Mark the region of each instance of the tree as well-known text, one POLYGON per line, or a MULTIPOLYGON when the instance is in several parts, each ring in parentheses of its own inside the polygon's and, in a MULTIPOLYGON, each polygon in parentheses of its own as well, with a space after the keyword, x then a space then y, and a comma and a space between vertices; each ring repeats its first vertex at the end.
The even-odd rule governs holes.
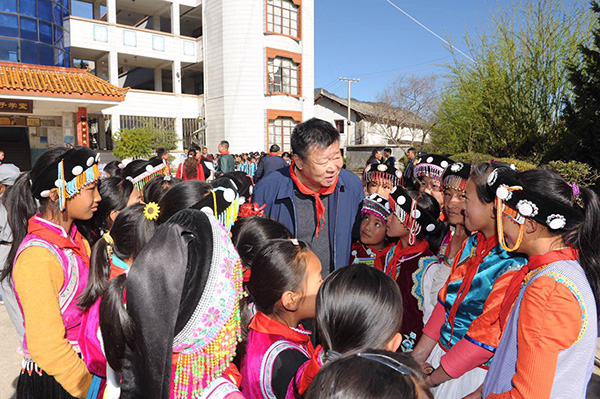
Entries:
POLYGON ((565 100, 564 118, 567 129, 552 155, 556 158, 566 160, 576 160, 588 163, 593 166, 596 170, 600 170, 600 6, 597 1, 593 1, 592 7, 596 20, 596 25, 593 31, 593 42, 588 46, 581 45, 580 50, 583 62, 571 65, 569 79, 574 91, 573 97, 565 100))
POLYGON ((140 158, 147 158, 151 156, 157 148, 165 148, 169 150, 175 149, 178 139, 176 134, 173 130, 165 129, 155 126, 150 119, 142 121, 141 126, 128 129, 122 129, 115 141, 114 155, 122 159, 129 158, 137 159, 140 158))
POLYGON ((395 144, 399 145, 403 142, 410 141, 410 145, 414 146, 416 141, 420 141, 421 147, 427 139, 433 126, 439 98, 435 76, 420 76, 413 75, 398 77, 391 86, 379 93, 377 97, 377 102, 372 104, 372 111, 367 118, 374 127, 376 132, 395 144))
POLYGON ((537 163, 558 141, 564 129, 564 124, 561 119, 563 99, 572 97, 572 88, 568 80, 568 65, 578 58, 578 46, 588 38, 591 16, 584 6, 573 3, 569 9, 560 0, 523 0, 515 3, 509 9, 501 9, 493 17, 493 25, 491 34, 482 33, 473 38, 467 34, 464 41, 474 62, 466 61, 455 54, 453 62, 447 66, 448 72, 446 84, 441 96, 441 101, 433 136, 434 145, 441 151, 453 153, 467 151, 489 153, 499 156, 525 158, 537 163))

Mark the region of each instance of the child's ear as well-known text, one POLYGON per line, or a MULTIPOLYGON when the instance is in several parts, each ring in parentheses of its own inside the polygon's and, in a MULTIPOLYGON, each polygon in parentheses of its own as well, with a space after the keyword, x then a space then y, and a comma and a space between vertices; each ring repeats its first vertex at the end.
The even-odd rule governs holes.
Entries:
POLYGON ((51 190, 50 191, 50 195, 49 197, 50 201, 54 202, 58 202, 59 200, 58 189, 53 189, 51 190))
POLYGON ((400 333, 396 333, 392 339, 388 342, 384 349, 388 351, 395 352, 397 351, 400 346, 402 342, 402 336, 400 333))
POLYGON ((286 291, 282 294, 281 299, 281 301, 282 305, 286 311, 294 312, 298 310, 300 296, 295 293, 292 291, 286 291))
POLYGON ((109 213, 109 216, 112 222, 113 222, 117 219, 116 218, 120 212, 121 211, 114 210, 109 213))
POLYGON ((491 216, 490 214, 491 219, 496 220, 497 218, 497 209, 495 205, 494 204, 491 208, 491 216))
POLYGON ((525 221, 525 233, 530 234, 532 234, 538 231, 539 225, 536 221, 530 218, 526 218, 525 221))

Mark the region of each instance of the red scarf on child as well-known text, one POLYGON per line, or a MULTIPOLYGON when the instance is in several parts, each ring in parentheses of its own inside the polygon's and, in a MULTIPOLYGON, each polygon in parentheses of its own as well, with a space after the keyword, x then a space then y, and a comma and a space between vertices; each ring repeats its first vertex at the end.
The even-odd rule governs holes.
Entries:
POLYGON ((293 181, 296 186, 301 193, 305 195, 309 195, 315 197, 315 208, 317 220, 317 225, 315 234, 318 239, 319 232, 323 227, 325 220, 325 207, 320 197, 322 195, 328 195, 332 194, 335 190, 339 179, 339 174, 336 179, 330 187, 324 187, 316 191, 313 190, 300 181, 297 176, 295 170, 295 166, 293 162, 290 166, 290 174, 293 181))
POLYGON ((385 261, 385 257, 387 257, 387 254, 382 254, 383 266, 382 270, 394 280, 396 280, 398 273, 398 264, 402 258, 406 256, 419 254, 424 252, 429 249, 429 243, 424 239, 414 244, 413 246, 409 245, 404 248, 399 240, 398 244, 394 247, 394 252, 390 261, 386 268, 385 261))
POLYGON ((37 222, 34 215, 34 217, 30 218, 28 222, 28 233, 35 235, 57 246, 61 249, 71 249, 77 256, 81 258, 86 265, 89 265, 89 256, 83 238, 74 225, 71 231, 75 232, 73 239, 67 238, 60 234, 37 222))
POLYGON ((570 247, 562 249, 550 251, 544 254, 530 256, 527 264, 523 266, 520 270, 515 273, 507 289, 506 294, 502 303, 500 311, 500 324, 503 329, 505 326, 511 311, 512 307, 520 292, 521 286, 528 273, 541 267, 563 260, 578 260, 578 251, 570 247))

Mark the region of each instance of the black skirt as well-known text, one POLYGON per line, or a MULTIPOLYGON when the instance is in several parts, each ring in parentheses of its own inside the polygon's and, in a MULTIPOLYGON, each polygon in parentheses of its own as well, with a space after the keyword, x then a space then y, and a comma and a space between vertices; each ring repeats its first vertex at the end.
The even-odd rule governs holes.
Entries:
POLYGON ((54 377, 49 375, 41 370, 33 370, 30 372, 26 370, 22 370, 18 380, 16 394, 16 399, 75 399, 75 397, 71 395, 56 381, 54 377))

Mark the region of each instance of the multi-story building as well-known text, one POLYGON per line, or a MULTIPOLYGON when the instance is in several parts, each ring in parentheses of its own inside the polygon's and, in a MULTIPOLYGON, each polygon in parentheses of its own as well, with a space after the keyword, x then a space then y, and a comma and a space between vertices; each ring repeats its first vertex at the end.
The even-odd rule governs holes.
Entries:
MULTIPOLYGON (((194 142, 215 151, 219 141, 224 139, 230 142, 232 152, 266 150, 270 144, 277 143, 288 150, 291 130, 299 122, 313 116, 314 56, 314 0, 96 0, 3 0, 0 7, 0 61, 80 68, 87 67, 90 73, 119 88, 129 88, 125 100, 88 110, 91 145, 101 149, 111 149, 113 136, 121 129, 134 127, 147 123, 177 132, 182 147, 194 142)), ((14 87, 3 87, 0 78, 0 99, 14 87)), ((33 111, 35 115, 37 97, 33 94, 33 111)))

